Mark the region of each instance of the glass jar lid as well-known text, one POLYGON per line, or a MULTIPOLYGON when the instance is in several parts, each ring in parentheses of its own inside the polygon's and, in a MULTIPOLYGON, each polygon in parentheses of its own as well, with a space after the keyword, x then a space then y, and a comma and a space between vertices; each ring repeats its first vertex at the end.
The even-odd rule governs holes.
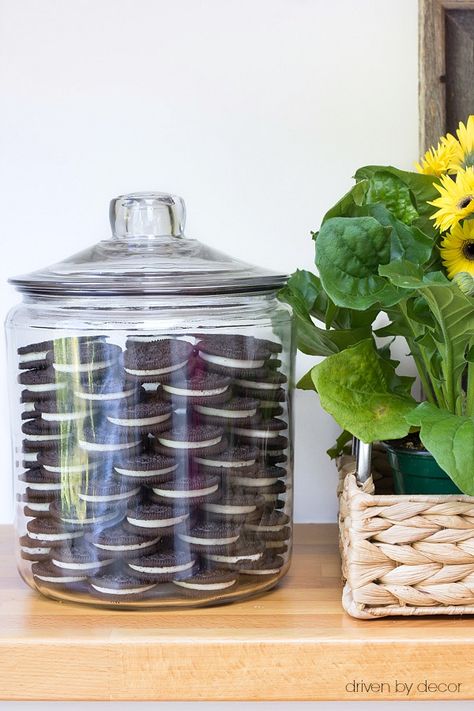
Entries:
POLYGON ((179 196, 157 192, 141 192, 119 196, 110 202, 110 219, 113 236, 51 266, 27 274, 14 277, 9 280, 18 290, 29 294, 88 295, 155 294, 208 294, 274 290, 285 284, 286 276, 235 259, 208 246, 197 240, 184 237, 185 203, 179 196))

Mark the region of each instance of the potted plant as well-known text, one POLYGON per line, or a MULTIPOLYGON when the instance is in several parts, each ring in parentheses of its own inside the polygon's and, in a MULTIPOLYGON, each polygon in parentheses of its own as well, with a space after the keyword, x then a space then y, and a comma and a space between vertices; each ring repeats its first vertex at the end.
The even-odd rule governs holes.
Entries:
POLYGON ((455 135, 442 136, 437 147, 429 149, 413 173, 390 166, 366 166, 356 171, 354 186, 324 216, 319 231, 313 234, 318 275, 298 269, 281 292, 279 297, 293 306, 296 320, 298 348, 305 353, 324 358, 300 380, 298 387, 318 392, 322 406, 344 430, 329 454, 336 457, 354 436, 365 442, 387 441, 398 493, 474 493, 474 115, 460 125, 455 135), (421 383, 424 398, 418 403, 413 395, 413 378, 400 375, 390 351, 391 342, 398 337, 405 339, 421 383))

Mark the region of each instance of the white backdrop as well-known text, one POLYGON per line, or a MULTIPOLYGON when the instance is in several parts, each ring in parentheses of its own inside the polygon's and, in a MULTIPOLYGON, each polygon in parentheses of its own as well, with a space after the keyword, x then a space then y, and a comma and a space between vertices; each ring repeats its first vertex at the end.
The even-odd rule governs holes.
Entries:
MULTIPOLYGON (((5 283, 8 276, 37 268, 78 250, 108 234, 108 200, 119 193, 148 189, 172 191, 184 196, 188 209, 188 234, 241 258, 287 272, 312 266, 313 252, 310 230, 316 228, 323 213, 348 186, 355 169, 363 163, 395 163, 409 168, 417 157, 417 0, 133 0, 21 0, 1 0, 0 59, 2 108, 0 112, 1 170, 1 242, 0 275, 2 316, 19 297, 5 283)), ((325 454, 338 430, 321 409, 314 394, 299 392, 296 398, 296 519, 302 522, 335 520, 335 471, 325 454)), ((0 524, 11 518, 9 445, 4 354, 2 350, 0 366, 0 524)), ((312 359, 299 357, 297 376, 309 368, 312 359)))

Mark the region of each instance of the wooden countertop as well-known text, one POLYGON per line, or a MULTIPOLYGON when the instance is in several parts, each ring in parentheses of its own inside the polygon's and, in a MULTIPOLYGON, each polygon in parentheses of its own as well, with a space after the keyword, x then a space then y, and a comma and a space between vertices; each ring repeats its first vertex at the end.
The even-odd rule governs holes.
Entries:
POLYGON ((214 608, 168 611, 130 611, 106 610, 45 599, 27 588, 16 573, 12 553, 13 535, 10 527, 0 527, 0 700, 62 700, 66 701, 111 700, 279 700, 474 699, 474 676, 471 669, 474 656, 474 618, 383 619, 375 621, 360 621, 349 618, 340 607, 341 590, 336 527, 332 525, 297 525, 293 568, 278 588, 257 599, 214 608))

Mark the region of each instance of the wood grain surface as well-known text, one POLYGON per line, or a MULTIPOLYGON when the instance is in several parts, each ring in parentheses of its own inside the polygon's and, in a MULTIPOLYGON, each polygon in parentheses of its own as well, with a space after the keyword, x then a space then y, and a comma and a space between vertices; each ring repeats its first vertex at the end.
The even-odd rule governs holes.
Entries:
POLYGON ((296 525, 296 543, 292 570, 278 588, 258 598, 221 607, 170 611, 130 611, 108 610, 47 600, 26 587, 16 573, 13 557, 13 535, 10 527, 0 527, 0 700, 285 700, 474 699, 472 660, 474 656, 474 618, 353 620, 344 613, 340 605, 341 589, 336 527, 332 525, 296 525))

